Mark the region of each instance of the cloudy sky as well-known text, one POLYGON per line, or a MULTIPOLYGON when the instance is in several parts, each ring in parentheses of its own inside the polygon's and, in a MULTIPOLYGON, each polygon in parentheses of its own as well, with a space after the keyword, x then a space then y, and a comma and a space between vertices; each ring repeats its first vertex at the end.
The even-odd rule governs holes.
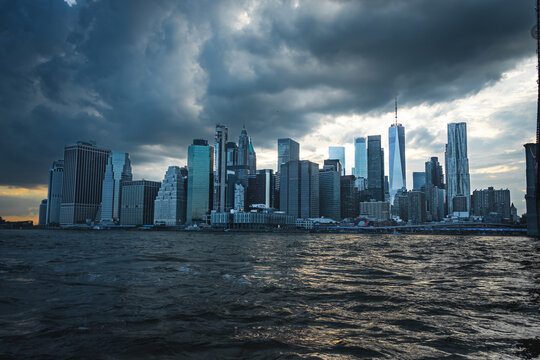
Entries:
POLYGON ((161 180, 168 165, 185 165, 187 148, 194 137, 212 139, 215 123, 228 124, 230 138, 236 140, 244 123, 256 149, 259 168, 276 168, 276 138, 292 137, 301 143, 301 157, 320 163, 327 155, 328 145, 347 145, 347 172, 353 164, 353 137, 380 134, 387 150, 388 127, 393 121, 394 96, 399 98, 398 120, 405 126, 408 186, 412 187, 412 171, 422 171, 429 156, 438 156, 443 164, 447 122, 467 121, 471 188, 508 188, 520 214, 524 211, 524 143, 534 141, 536 109, 535 43, 529 32, 535 23, 534 0, 376 1, 256 1, 94 0, 0 0, 0 216, 11 219, 37 219, 38 202, 46 196, 48 170, 53 160, 62 158, 64 145, 80 140, 94 140, 102 147, 131 153, 135 178, 161 180))

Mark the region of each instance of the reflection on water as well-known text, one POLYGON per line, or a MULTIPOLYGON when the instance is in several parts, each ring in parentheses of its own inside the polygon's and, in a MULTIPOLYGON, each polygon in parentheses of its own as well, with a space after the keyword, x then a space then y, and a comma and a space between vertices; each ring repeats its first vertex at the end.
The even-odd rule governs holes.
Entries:
POLYGON ((540 260, 540 244, 529 238, 440 236, 301 234, 257 234, 153 232, 0 231, 0 358, 20 357, 57 358, 79 357, 96 358, 275 358, 281 356, 331 358, 519 358, 527 355, 522 344, 537 345, 535 337, 540 337, 540 260))

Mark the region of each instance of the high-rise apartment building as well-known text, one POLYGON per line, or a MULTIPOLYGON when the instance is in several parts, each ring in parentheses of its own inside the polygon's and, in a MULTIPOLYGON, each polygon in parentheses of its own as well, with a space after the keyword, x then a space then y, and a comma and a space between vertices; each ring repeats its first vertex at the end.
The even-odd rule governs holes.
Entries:
POLYGON ((103 182, 102 188, 101 221, 108 222, 118 222, 119 218, 121 197, 121 181, 132 181, 132 171, 130 158, 128 153, 120 152, 111 152, 109 155, 103 182))
POLYGON ((281 166, 280 185, 280 210, 298 218, 314 218, 319 217, 319 168, 318 164, 305 160, 302 161, 294 160, 286 163, 281 166))
POLYGON ((363 187, 360 191, 356 183, 355 175, 340 176, 340 215, 342 219, 351 218, 353 219, 359 216, 359 210, 360 192, 364 192, 363 187))
MULTIPOLYGON (((213 209, 219 212, 224 212, 226 208, 227 176, 227 159, 226 146, 228 139, 228 130, 226 126, 217 124, 216 126, 214 151, 215 159, 215 169, 213 193, 213 209)), ((241 152, 239 149, 239 155, 241 152)))
POLYGON ((339 175, 345 175, 346 171, 345 156, 345 147, 341 146, 330 146, 329 149, 329 159, 336 159, 340 160, 341 164, 341 174, 339 175))
POLYGON ((389 127, 389 185, 390 203, 393 204, 393 199, 398 190, 406 189, 406 173, 405 150, 405 131, 403 126, 397 122, 389 127))
POLYGON ((60 211, 60 224, 67 225, 85 223, 87 220, 92 221, 96 220, 96 216, 101 205, 103 180, 110 150, 99 148, 93 143, 80 141, 73 145, 69 145, 64 148, 64 171, 62 187, 62 201, 60 211))
POLYGON ((470 212, 470 186, 469 163, 467 155, 467 140, 466 123, 463 122, 459 123, 448 123, 448 142, 446 146, 445 158, 446 162, 446 178, 447 200, 448 213, 452 215, 454 211, 461 213, 466 213, 470 212), (460 204, 459 209, 454 209, 456 200, 460 204), (464 201, 460 198, 465 198, 465 206, 462 206, 464 201), (455 200, 456 197, 461 199, 455 200))
POLYGON ((120 223, 122 225, 134 225, 138 226, 143 225, 152 225, 154 218, 154 211, 155 199, 158 193, 161 183, 159 182, 144 180, 138 180, 134 181, 121 181, 121 200, 120 223))
POLYGON ((62 189, 64 169, 64 160, 58 160, 53 162, 52 166, 49 172, 48 199, 47 203, 46 216, 46 224, 51 225, 60 225, 60 211, 62 199, 62 189))
POLYGON ((439 163, 437 157, 431 157, 430 161, 425 163, 425 178, 426 180, 424 189, 426 197, 426 219, 429 221, 441 221, 444 217, 444 191, 443 172, 442 167, 439 163))
POLYGON ((373 198, 378 201, 384 201, 385 198, 384 193, 384 152, 381 146, 381 135, 368 136, 368 190, 373 198))
POLYGON ((299 161, 300 146, 299 143, 289 138, 279 138, 278 141, 278 155, 277 172, 279 172, 281 165, 285 164, 290 161, 299 161))
POLYGON ((155 200, 154 211, 154 224, 159 225, 174 226, 179 225, 184 223, 186 219, 186 190, 184 186, 185 182, 184 176, 180 167, 176 166, 170 166, 166 172, 155 200))
POLYGON ((492 187, 488 187, 488 189, 474 190, 471 199, 471 212, 473 215, 480 216, 487 218, 494 213, 501 219, 506 221, 510 221, 510 208, 511 204, 510 195, 510 190, 504 189, 497 190, 492 187))
POLYGON ((366 137, 357 137, 354 139, 355 157, 355 166, 353 170, 353 175, 358 178, 361 177, 367 179, 367 158, 366 137))
POLYGON ((186 215, 186 223, 191 224, 196 221, 202 221, 211 209, 212 203, 213 170, 214 158, 214 148, 208 145, 207 140, 197 139, 188 148, 188 185, 186 215))

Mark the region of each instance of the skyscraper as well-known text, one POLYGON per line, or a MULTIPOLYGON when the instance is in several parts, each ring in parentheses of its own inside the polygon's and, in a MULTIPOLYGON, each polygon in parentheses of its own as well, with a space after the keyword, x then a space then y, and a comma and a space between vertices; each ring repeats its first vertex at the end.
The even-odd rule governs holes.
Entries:
POLYGON ((526 193, 525 197, 526 203, 526 212, 527 234, 530 236, 538 236, 537 208, 536 207, 536 190, 535 192, 536 184, 536 154, 537 144, 533 143, 524 144, 526 160, 526 193))
POLYGON ((194 139, 193 144, 188 147, 188 189, 186 215, 186 223, 191 224, 195 221, 199 221, 203 220, 206 214, 210 211, 212 203, 212 198, 214 151, 213 147, 209 146, 207 140, 198 139, 194 139))
POLYGON ((340 170, 341 172, 340 162, 332 159, 328 160, 325 160, 323 169, 319 170, 319 188, 320 216, 332 219, 338 221, 341 219, 340 198, 340 177, 341 179, 340 170), (330 162, 337 161, 335 165, 330 162))
POLYGON ((406 189, 406 175, 405 152, 405 131, 403 126, 396 122, 390 126, 389 131, 389 183, 390 203, 393 204, 393 199, 398 190, 406 189))
POLYGON ((228 135, 228 130, 226 126, 217 124, 216 127, 214 152, 215 150, 215 170, 213 194, 213 209, 219 212, 224 212, 226 208, 227 172, 227 161, 226 146, 228 135))
POLYGON ((159 190, 161 183, 159 182, 144 180, 137 180, 135 181, 122 181, 121 184, 122 190, 120 218, 120 225, 153 225, 155 199, 159 190))
POLYGON ((169 166, 162 182, 155 200, 154 211, 154 224, 159 225, 174 226, 179 225, 184 223, 186 218, 186 194, 184 186, 184 177, 180 167, 176 166, 169 166))
POLYGON ((248 206, 256 204, 264 204, 267 208, 274 207, 275 174, 274 176, 272 169, 264 169, 260 170, 257 170, 257 174, 249 176, 249 181, 247 191, 247 200, 246 202, 248 206))
POLYGON ((277 170, 279 173, 281 165, 293 160, 298 161, 299 159, 299 150, 300 146, 299 143, 289 138, 279 138, 278 141, 278 159, 277 170))
POLYGON ((345 147, 341 146, 330 146, 329 149, 329 159, 339 159, 341 163, 341 174, 339 175, 345 175, 346 171, 345 156, 345 147))
POLYGON ((444 215, 444 191, 443 172, 442 167, 439 163, 437 157, 431 157, 430 161, 425 163, 425 180, 426 178, 425 186, 427 217, 427 221, 439 221, 443 219, 444 215))
POLYGON ((39 212, 38 225, 42 226, 46 225, 47 207, 48 199, 43 199, 40 204, 39 208, 39 212))
POLYGON ((58 160, 53 162, 52 166, 49 172, 49 176, 48 197, 46 215, 46 224, 60 225, 60 211, 62 199, 62 190, 64 167, 64 160, 58 160))
POLYGON ((111 152, 108 158, 108 162, 105 173, 102 188, 101 221, 110 221, 115 222, 119 221, 120 206, 121 198, 121 181, 132 181, 132 171, 130 158, 128 153, 120 152, 111 152))
POLYGON ((69 145, 64 148, 64 172, 62 188, 62 201, 60 211, 60 224, 66 224, 64 225, 85 223, 88 220, 94 221, 102 200, 102 186, 106 165, 110 150, 100 148, 96 147, 94 143, 78 141, 75 145, 69 145))
POLYGON ((419 191, 423 188, 421 187, 425 187, 426 181, 426 173, 424 172, 413 172, 413 190, 419 191))
POLYGON ((384 201, 384 152, 381 146, 381 135, 373 135, 368 137, 368 190, 373 198, 378 201, 384 201))
POLYGON ((312 218, 319 217, 319 169, 318 164, 305 160, 302 161, 294 160, 286 163, 281 166, 280 184, 280 210, 298 218, 312 218))
MULTIPOLYGON (((249 158, 250 150, 249 152, 250 139, 244 126, 239 137, 238 144, 237 167, 236 173, 237 179, 245 185, 247 184, 247 177, 249 173, 249 158)), ((229 196, 234 198, 234 192, 229 196)), ((232 185, 233 192, 235 188, 234 185, 232 185)))
POLYGON ((250 137, 249 144, 248 163, 249 170, 248 173, 251 174, 256 174, 256 152, 255 152, 251 138, 250 137))
POLYGON ((361 177, 367 179, 367 160, 366 137, 357 137, 354 139, 355 155, 355 166, 353 171, 353 175, 358 178, 361 177))
POLYGON ((448 142, 446 146, 445 158, 446 162, 446 177, 448 213, 451 214, 454 212, 454 198, 461 197, 457 201, 460 205, 459 212, 470 212, 470 185, 469 164, 467 154, 467 142, 466 123, 463 122, 459 123, 448 123, 448 142), (465 198, 465 206, 461 207, 463 200, 461 198, 465 198))

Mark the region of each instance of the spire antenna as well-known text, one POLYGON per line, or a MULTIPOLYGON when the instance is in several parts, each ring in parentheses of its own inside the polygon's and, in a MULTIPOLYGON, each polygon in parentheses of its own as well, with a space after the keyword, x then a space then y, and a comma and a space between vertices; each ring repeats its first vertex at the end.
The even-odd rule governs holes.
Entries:
POLYGON ((395 98, 395 122, 396 126, 398 124, 397 117, 397 95, 395 98))

